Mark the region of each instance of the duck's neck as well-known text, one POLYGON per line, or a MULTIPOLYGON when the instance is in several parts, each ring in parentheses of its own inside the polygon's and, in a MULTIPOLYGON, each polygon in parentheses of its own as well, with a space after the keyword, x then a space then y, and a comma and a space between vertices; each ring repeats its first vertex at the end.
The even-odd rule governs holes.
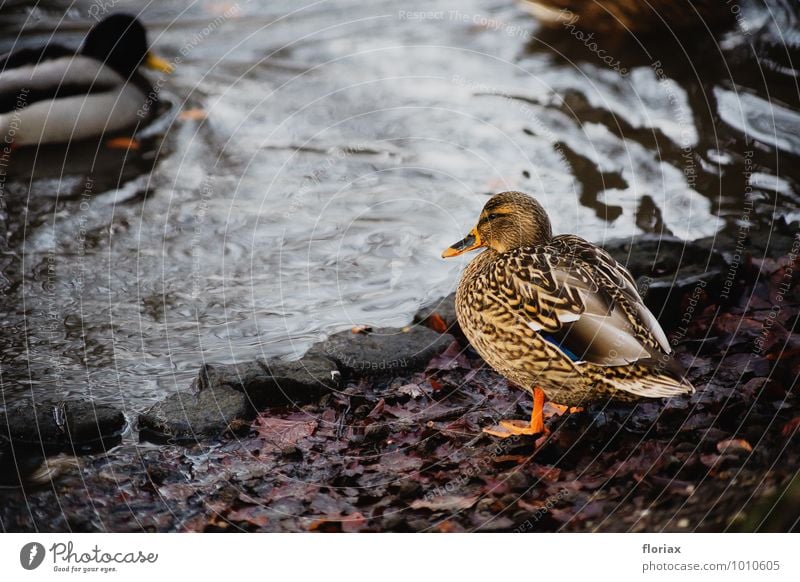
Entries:
POLYGON ((465 270, 463 277, 471 276, 481 272, 485 269, 498 257, 499 253, 490 248, 487 248, 472 259, 465 270))

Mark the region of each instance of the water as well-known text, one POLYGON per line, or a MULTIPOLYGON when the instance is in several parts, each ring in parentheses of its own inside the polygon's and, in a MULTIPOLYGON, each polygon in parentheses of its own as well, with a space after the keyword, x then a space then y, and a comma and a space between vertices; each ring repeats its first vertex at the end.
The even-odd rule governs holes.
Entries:
MULTIPOLYGON (((170 391, 187 389, 201 363, 298 356, 328 334, 358 324, 404 326, 420 306, 453 290, 464 261, 441 261, 439 252, 468 231, 489 193, 518 188, 538 196, 550 212, 556 232, 575 232, 595 241, 647 232, 668 232, 692 240, 738 226, 742 213, 746 171, 757 203, 754 226, 769 227, 774 214, 799 219, 797 82, 791 57, 798 57, 795 15, 783 4, 747 10, 749 37, 734 29, 697 60, 669 45, 609 41, 606 50, 629 71, 622 77, 566 31, 540 31, 534 19, 512 1, 409 2, 400 11, 396 2, 240 2, 151 2, 142 10, 157 52, 169 59, 181 58, 174 74, 156 84, 164 107, 138 151, 127 154, 90 145, 72 146, 66 161, 63 148, 18 153, 4 187, 12 250, 2 321, 3 405, 22 399, 82 395, 139 412, 170 391), (199 108, 208 116, 203 122, 178 113, 199 108)), ((0 49, 46 39, 66 11, 57 3, 51 8, 11 13, 0 49)), ((80 39, 88 14, 96 14, 103 3, 72 4, 62 25, 69 39, 80 39)), ((113 8, 139 12, 143 3, 120 1, 113 8)))

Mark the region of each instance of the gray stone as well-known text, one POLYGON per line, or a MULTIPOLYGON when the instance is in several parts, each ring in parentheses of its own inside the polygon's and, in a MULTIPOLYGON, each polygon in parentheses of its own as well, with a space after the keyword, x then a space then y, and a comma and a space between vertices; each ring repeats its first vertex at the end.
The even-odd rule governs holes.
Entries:
POLYGON ((165 441, 196 441, 220 436, 230 428, 234 428, 237 422, 246 419, 250 416, 250 409, 245 395, 227 386, 218 386, 195 393, 176 393, 157 403, 145 413, 141 414, 138 421, 141 437, 148 440, 165 441))
POLYGON ((87 401, 65 401, 45 403, 26 403, 4 412, 0 412, 0 437, 10 440, 14 446, 34 445, 48 452, 86 450, 116 444, 126 423, 123 413, 109 406, 95 404, 87 401))
POLYGON ((350 376, 375 378, 404 375, 423 369, 431 359, 446 349, 455 340, 452 335, 439 333, 421 325, 417 325, 407 328, 377 328, 367 332, 356 333, 346 331, 333 335, 326 341, 314 347, 311 352, 330 357, 338 363, 343 372, 350 376))
POLYGON ((341 376, 338 366, 332 359, 316 354, 309 354, 301 359, 293 362, 274 360, 269 361, 259 360, 240 364, 220 365, 209 364, 202 368, 198 380, 198 385, 201 391, 222 386, 230 387, 245 394, 253 408, 259 410, 267 407, 282 406, 295 406, 317 401, 320 397, 341 387, 341 376))
POLYGON ((729 262, 733 262, 738 254, 738 262, 744 262, 748 255, 758 259, 767 257, 774 258, 789 254, 795 241, 800 225, 797 220, 787 225, 783 217, 779 216, 763 225, 753 224, 748 228, 743 228, 739 230, 726 229, 710 237, 696 240, 695 243, 705 248, 710 248, 720 252, 729 262))

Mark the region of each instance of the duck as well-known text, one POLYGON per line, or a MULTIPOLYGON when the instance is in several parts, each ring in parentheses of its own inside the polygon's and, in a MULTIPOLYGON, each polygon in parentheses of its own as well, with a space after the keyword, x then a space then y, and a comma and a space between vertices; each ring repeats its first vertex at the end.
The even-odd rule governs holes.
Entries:
POLYGON ((470 344, 495 371, 533 396, 533 408, 530 421, 508 420, 483 431, 502 438, 514 435, 534 435, 546 433, 542 411, 547 397, 570 409, 581 408, 600 400, 634 401, 643 398, 664 398, 692 394, 695 390, 674 358, 671 347, 662 327, 643 301, 630 272, 603 249, 574 234, 553 235, 550 219, 540 202, 525 193, 512 191, 494 195, 484 205, 475 227, 464 238, 444 250, 442 258, 451 258, 473 250, 483 249, 467 265, 458 284, 455 301, 457 321, 470 344))
POLYGON ((0 138, 5 146, 17 147, 67 142, 98 137, 130 128, 149 118, 157 94, 138 69, 143 65, 169 74, 173 67, 166 61, 150 52, 145 28, 136 16, 124 13, 115 13, 96 23, 90 30, 78 51, 56 43, 50 43, 39 47, 16 50, 0 58, 0 138))
POLYGON ((530 12, 544 25, 549 27, 564 26, 575 26, 600 33, 611 33, 628 31, 635 34, 647 34, 659 29, 682 30, 706 27, 714 28, 731 24, 735 18, 730 6, 722 0, 690 0, 691 7, 685 3, 672 0, 651 0, 644 2, 637 0, 607 0, 600 2, 593 0, 523 0, 524 7, 530 12))

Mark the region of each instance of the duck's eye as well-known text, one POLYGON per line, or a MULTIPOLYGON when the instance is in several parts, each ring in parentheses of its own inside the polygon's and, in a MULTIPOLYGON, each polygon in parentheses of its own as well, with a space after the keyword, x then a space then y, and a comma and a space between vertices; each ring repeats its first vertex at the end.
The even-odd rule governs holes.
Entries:
POLYGON ((487 220, 493 220, 499 217, 500 215, 496 213, 492 213, 487 216, 487 220))

